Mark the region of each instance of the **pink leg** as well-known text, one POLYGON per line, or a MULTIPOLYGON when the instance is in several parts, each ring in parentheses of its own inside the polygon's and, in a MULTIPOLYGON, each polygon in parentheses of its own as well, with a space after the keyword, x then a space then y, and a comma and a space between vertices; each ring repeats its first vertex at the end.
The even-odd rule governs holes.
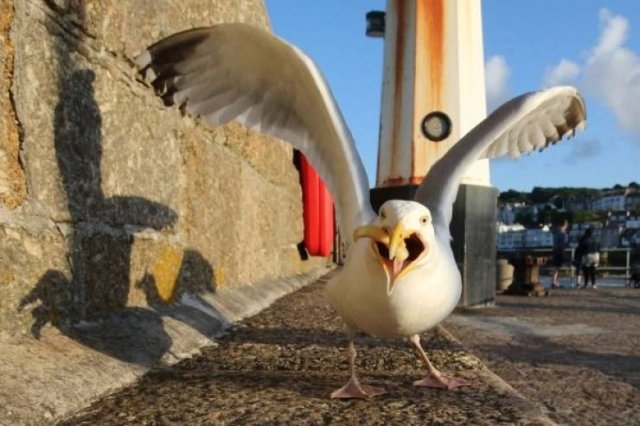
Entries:
POLYGON ((350 340, 346 352, 349 364, 351 376, 347 383, 342 387, 331 393, 331 398, 338 399, 359 398, 364 399, 385 393, 383 389, 366 385, 362 385, 356 376, 355 369, 355 359, 357 354, 352 340, 350 340))
POLYGON ((431 363, 422 347, 420 343, 420 339, 418 335, 410 336, 410 341, 415 347, 421 359, 427 368, 429 374, 424 379, 413 382, 413 386, 437 388, 450 390, 459 387, 472 385, 468 381, 443 374, 436 369, 431 363))

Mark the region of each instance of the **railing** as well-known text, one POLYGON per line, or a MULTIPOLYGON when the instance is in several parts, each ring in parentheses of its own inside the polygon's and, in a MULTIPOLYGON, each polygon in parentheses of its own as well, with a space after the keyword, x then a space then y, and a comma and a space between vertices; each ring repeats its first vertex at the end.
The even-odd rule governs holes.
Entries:
MULTIPOLYGON (((628 248, 607 248, 599 250, 601 254, 600 263, 597 269, 598 273, 606 279, 624 280, 625 285, 629 286, 631 277, 633 265, 631 259, 632 249, 628 248)), ((552 248, 533 248, 531 249, 498 250, 498 257, 508 258, 513 257, 515 253, 526 254, 530 254, 534 256, 548 256, 549 260, 546 265, 541 267, 541 273, 547 273, 554 268, 550 263, 552 255, 552 248)), ((560 272, 575 279, 576 269, 573 265, 575 257, 575 248, 570 248, 565 250, 565 264, 560 268, 560 272), (571 256, 566 256, 567 251, 571 256)))

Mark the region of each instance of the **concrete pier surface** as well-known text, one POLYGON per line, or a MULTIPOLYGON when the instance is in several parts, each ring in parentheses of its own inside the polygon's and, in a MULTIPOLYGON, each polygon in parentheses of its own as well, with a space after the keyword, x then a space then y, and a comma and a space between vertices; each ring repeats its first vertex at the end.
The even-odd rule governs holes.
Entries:
POLYGON ((382 340, 360 335, 356 342, 358 353, 357 363, 361 380, 367 384, 384 387, 388 393, 368 400, 331 400, 328 395, 347 380, 348 374, 344 351, 345 340, 341 322, 324 301, 324 287, 329 275, 281 299, 262 312, 237 324, 199 355, 170 367, 153 370, 135 384, 99 400, 80 412, 59 422, 65 425, 264 424, 553 424, 539 409, 489 370, 444 329, 436 329, 423 335, 423 343, 435 365, 443 371, 466 378, 473 383, 471 387, 448 391, 412 387, 412 382, 423 377, 425 372, 412 348, 403 340, 382 340))
MULTIPOLYGON (((384 387, 388 393, 365 401, 338 401, 329 399, 330 392, 344 383, 348 375, 344 352, 345 341, 340 320, 325 304, 323 287, 333 272, 282 298, 258 314, 238 322, 194 356, 173 365, 153 368, 130 386, 114 389, 102 398, 92 397, 82 410, 33 421, 28 417, 13 416, 7 424, 107 425, 278 424, 567 424, 574 425, 640 424, 640 290, 628 288, 603 288, 596 290, 554 289, 550 297, 498 296, 495 308, 456 311, 442 326, 423 335, 423 343, 435 365, 443 371, 471 380, 473 386, 452 391, 414 388, 411 382, 422 377, 425 371, 407 342, 359 336, 357 365, 363 383, 384 387)), ((76 370, 58 371, 49 385, 60 388, 60 382, 81 380, 76 370)), ((121 373, 122 367, 103 361, 98 378, 121 373)), ((43 350, 38 358, 29 353, 34 371, 42 371, 47 355, 43 350)), ((54 396, 41 398, 33 391, 30 396, 34 412, 54 396)), ((4 384, 13 385, 22 378, 17 374, 3 375, 4 384)), ((15 394, 9 402, 26 401, 23 395, 15 394)), ((61 354, 71 350, 66 346, 56 348, 61 354)))
POLYGON ((543 410, 557 424, 580 425, 640 425, 640 289, 599 285, 599 289, 552 289, 549 297, 497 296, 495 308, 459 311, 445 321, 444 326, 462 342, 469 351, 476 355, 493 371, 543 410))

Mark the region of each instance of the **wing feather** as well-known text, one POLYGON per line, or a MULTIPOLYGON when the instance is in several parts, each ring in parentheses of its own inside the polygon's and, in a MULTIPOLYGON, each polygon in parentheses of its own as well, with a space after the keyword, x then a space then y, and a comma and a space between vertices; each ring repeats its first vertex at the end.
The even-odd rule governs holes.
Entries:
POLYGON ((563 86, 525 94, 508 101, 470 131, 447 152, 429 171, 418 190, 415 198, 431 209, 434 220, 434 224, 440 231, 448 234, 452 211, 452 206, 456 196, 460 179, 467 167, 476 160, 482 158, 493 158, 508 154, 513 157, 536 150, 544 150, 548 145, 557 143, 565 135, 574 133, 576 128, 584 129, 586 121, 586 108, 583 98, 574 87, 563 86))
POLYGON ((312 60, 296 48, 266 31, 245 24, 235 23, 191 30, 173 35, 154 44, 135 58, 145 78, 150 78, 157 94, 169 105, 178 104, 191 114, 201 117, 213 127, 235 119, 252 129, 287 141, 304 153, 326 183, 335 200, 337 217, 343 238, 348 241, 355 227, 369 222, 374 214, 370 206, 366 173, 349 131, 327 84, 312 60))

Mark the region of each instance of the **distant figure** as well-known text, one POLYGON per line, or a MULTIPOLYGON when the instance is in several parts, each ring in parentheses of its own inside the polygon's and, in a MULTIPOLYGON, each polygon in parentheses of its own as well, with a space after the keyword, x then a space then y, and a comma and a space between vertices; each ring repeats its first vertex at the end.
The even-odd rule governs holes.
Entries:
POLYGON ((575 285, 576 288, 580 288, 582 284, 582 260, 584 253, 584 244, 581 244, 583 238, 581 237, 577 246, 574 252, 574 256, 572 264, 575 269, 576 278, 575 285))
POLYGON ((634 288, 640 288, 640 247, 635 247, 631 249, 630 263, 631 267, 630 274, 630 278, 627 286, 633 285, 634 288))
POLYGON ((583 254, 582 259, 582 269, 584 277, 584 284, 582 288, 586 288, 591 281, 591 288, 596 289, 596 270, 599 265, 600 255, 599 257, 600 245, 593 235, 593 228, 588 228, 580 240, 579 246, 582 245, 583 254))
POLYGON ((565 250, 568 242, 567 227, 568 229, 568 222, 565 218, 555 231, 553 237, 553 243, 552 262, 554 269, 552 275, 552 280, 551 287, 556 288, 560 287, 559 282, 559 272, 564 263, 565 250))

